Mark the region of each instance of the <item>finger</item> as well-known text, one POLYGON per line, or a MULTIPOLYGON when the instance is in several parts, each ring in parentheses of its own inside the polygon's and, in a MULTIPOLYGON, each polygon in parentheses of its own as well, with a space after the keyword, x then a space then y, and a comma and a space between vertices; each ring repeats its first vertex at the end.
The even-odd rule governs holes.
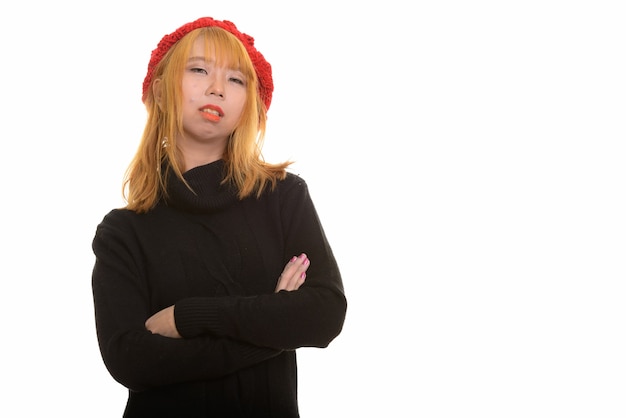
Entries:
POLYGON ((306 272, 304 271, 300 273, 300 275, 294 283, 294 289, 292 290, 296 290, 299 289, 301 285, 305 282, 306 278, 306 272))
POLYGON ((304 281, 305 274, 303 275, 309 267, 310 263, 306 254, 302 253, 299 257, 292 257, 285 267, 278 281, 275 292, 279 292, 281 290, 286 290, 288 291, 297 290, 304 281))
POLYGON ((293 256, 284 268, 280 276, 275 289, 275 292, 279 292, 281 290, 287 290, 286 288, 290 275, 291 270, 295 268, 295 264, 294 264, 298 257, 293 256))
POLYGON ((306 254, 302 254, 295 263, 297 267, 295 271, 291 276, 289 282, 289 286, 290 290, 297 290, 304 282, 306 278, 306 272, 310 264, 310 262, 306 254))

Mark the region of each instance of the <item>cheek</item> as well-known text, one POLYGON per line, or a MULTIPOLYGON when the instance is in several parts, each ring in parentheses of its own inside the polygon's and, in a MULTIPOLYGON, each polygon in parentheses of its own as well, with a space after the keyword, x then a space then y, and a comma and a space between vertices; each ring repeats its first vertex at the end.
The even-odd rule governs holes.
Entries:
POLYGON ((185 95, 185 99, 187 103, 195 103, 200 101, 200 95, 196 93, 191 92, 187 92, 189 93, 185 95))
POLYGON ((236 100, 236 106, 239 110, 239 113, 242 113, 244 109, 246 101, 246 93, 244 92, 238 92, 236 100))
POLYGON ((183 100, 187 102, 192 103, 199 101, 200 94, 199 91, 200 87, 197 82, 193 82, 187 81, 189 82, 183 82, 182 88, 183 96, 183 100))

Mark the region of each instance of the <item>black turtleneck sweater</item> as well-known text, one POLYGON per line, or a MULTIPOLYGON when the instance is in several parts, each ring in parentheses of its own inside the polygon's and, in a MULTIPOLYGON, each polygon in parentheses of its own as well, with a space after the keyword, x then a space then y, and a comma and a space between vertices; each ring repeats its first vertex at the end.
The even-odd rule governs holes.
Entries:
POLYGON ((124 417, 274 417, 283 418, 298 417, 296 349, 300 347, 325 347, 341 332, 346 312, 346 304, 340 272, 303 179, 291 173, 272 191, 268 189, 258 199, 255 195, 239 201, 233 188, 220 185, 225 163, 218 161, 187 171, 184 176, 194 193, 172 175, 168 183, 168 196, 145 215, 119 208, 111 211, 97 227, 93 243, 96 258, 92 280, 98 341, 104 362, 113 377, 130 391, 124 417), (274 292, 279 275, 290 258, 305 252, 311 261, 305 282, 297 291, 274 292), (143 326, 148 316, 175 304, 175 322, 182 339, 173 339, 150 333, 143 326))

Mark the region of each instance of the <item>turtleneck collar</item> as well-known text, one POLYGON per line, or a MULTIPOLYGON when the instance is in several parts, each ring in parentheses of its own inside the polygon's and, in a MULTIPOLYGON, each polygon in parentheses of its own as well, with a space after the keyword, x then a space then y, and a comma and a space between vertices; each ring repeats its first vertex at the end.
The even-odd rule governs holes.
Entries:
POLYGON ((234 203, 237 199, 237 192, 233 185, 225 184, 220 184, 224 177, 225 164, 224 160, 217 160, 217 161, 204 165, 196 167, 184 173, 183 176, 192 189, 191 190, 179 179, 173 174, 169 175, 167 181, 167 189, 168 195, 164 200, 167 205, 179 209, 186 211, 204 213, 218 211, 234 203))

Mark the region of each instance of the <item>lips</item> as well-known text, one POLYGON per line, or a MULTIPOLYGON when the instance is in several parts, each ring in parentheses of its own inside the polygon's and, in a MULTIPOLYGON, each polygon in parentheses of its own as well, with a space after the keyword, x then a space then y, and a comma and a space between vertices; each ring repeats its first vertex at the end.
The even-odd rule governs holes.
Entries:
POLYGON ((201 112, 203 117, 208 120, 216 122, 220 120, 224 115, 223 110, 218 106, 209 104, 204 106, 199 109, 201 112))

